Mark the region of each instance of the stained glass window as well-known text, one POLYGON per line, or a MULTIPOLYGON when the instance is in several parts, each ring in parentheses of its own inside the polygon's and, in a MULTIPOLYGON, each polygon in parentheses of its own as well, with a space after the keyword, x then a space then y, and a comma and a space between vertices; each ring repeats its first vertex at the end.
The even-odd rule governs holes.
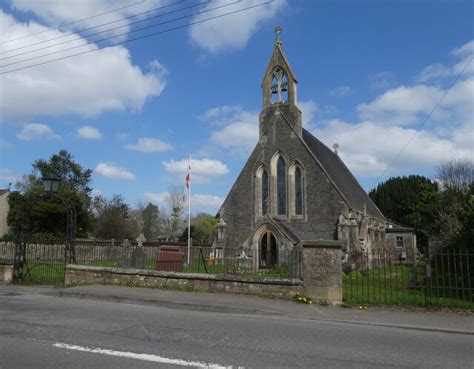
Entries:
POLYGON ((269 186, 268 175, 267 171, 264 170, 262 174, 262 188, 261 195, 262 211, 262 215, 266 215, 268 211, 268 202, 269 186))
POLYGON ((280 156, 277 163, 277 215, 286 215, 286 165, 284 159, 280 156))
POLYGON ((295 214, 298 215, 302 215, 303 213, 303 200, 302 175, 301 171, 299 167, 296 167, 295 172, 295 214))

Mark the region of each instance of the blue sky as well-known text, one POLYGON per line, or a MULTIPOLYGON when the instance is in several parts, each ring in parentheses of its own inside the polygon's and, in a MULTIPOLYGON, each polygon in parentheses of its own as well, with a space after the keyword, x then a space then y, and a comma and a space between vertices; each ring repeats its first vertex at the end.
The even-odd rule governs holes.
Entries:
MULTIPOLYGON (((94 171, 92 185, 94 191, 105 195, 120 194, 133 206, 140 202, 153 201, 164 207, 167 191, 184 183, 187 156, 192 154, 194 210, 215 211, 231 187, 258 137, 257 117, 261 107, 261 80, 274 44, 274 27, 278 22, 283 28, 283 48, 298 78, 298 98, 305 126, 330 147, 338 142, 340 155, 364 187, 369 190, 385 170, 382 180, 397 175, 420 174, 434 178, 436 166, 448 158, 473 158, 474 61, 473 1, 339 1, 279 0, 261 7, 175 31, 39 66, 0 75, 0 188, 30 172, 34 159, 46 159, 63 148, 71 152, 80 164, 94 171), (442 103, 420 130, 419 125, 441 99, 442 103), (386 168, 409 141, 408 146, 390 167, 386 168)), ((98 35, 89 37, 84 29, 166 5, 172 5, 148 16, 197 5, 185 11, 132 25, 130 19, 101 28, 124 27, 103 34, 117 42, 264 2, 249 0, 198 15, 192 13, 207 10, 233 1, 211 1, 200 5, 198 1, 190 0, 177 4, 171 1, 150 0, 97 17, 47 32, 41 31, 134 3, 130 0, 69 0, 9 0, 0 4, 0 59, 0 73, 75 52, 105 46, 107 42, 96 43, 98 35), (183 14, 192 17, 152 29, 120 36, 139 27, 170 20, 183 14), (72 46, 84 47, 18 64, 5 65, 72 46), (61 40, 77 40, 38 51, 34 49, 60 42, 47 40, 62 36, 61 40)))

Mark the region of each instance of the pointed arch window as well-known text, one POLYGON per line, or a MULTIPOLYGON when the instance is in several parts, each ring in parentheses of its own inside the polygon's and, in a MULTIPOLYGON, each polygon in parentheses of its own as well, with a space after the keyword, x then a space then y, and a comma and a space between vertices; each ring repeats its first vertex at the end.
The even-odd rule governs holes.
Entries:
POLYGON ((286 189, 286 165, 285 161, 281 155, 277 162, 277 215, 286 215, 286 206, 287 202, 286 189))
POLYGON ((268 212, 269 194, 269 179, 268 174, 266 170, 263 170, 262 177, 261 186, 261 205, 262 209, 261 213, 264 217, 268 212))
POLYGON ((302 172, 300 168, 296 167, 294 176, 295 184, 294 192, 295 194, 294 202, 295 215, 303 215, 303 181, 302 172))
POLYGON ((288 188, 289 206, 289 213, 290 217, 295 217, 299 219, 305 219, 305 172, 304 168, 300 163, 296 161, 290 167, 288 173, 288 182, 289 190, 288 188))
POLYGON ((272 103, 279 103, 288 101, 288 78, 284 70, 279 66, 274 69, 273 74, 271 88, 272 99, 272 103))

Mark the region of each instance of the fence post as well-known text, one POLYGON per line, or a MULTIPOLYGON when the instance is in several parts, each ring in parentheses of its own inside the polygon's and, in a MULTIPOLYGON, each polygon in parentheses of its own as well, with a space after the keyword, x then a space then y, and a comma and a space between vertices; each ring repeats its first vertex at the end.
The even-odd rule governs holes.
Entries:
POLYGON ((315 241, 301 241, 300 244, 303 253, 302 258, 302 265, 303 293, 315 300, 326 301, 333 304, 338 304, 342 302, 342 248, 344 245, 344 241, 324 240, 319 240, 315 241))
POLYGON ((128 262, 128 255, 130 243, 128 239, 124 239, 122 242, 122 247, 121 252, 122 250, 121 261, 121 267, 124 268, 128 268, 129 263, 128 262))

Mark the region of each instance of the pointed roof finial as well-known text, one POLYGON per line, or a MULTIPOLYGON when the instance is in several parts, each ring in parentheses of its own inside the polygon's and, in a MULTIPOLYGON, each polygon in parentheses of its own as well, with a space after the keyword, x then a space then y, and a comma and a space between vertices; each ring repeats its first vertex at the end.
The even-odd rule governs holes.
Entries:
POLYGON ((275 45, 280 46, 282 45, 281 34, 282 33, 282 29, 280 25, 277 25, 274 31, 276 36, 276 40, 275 45))

